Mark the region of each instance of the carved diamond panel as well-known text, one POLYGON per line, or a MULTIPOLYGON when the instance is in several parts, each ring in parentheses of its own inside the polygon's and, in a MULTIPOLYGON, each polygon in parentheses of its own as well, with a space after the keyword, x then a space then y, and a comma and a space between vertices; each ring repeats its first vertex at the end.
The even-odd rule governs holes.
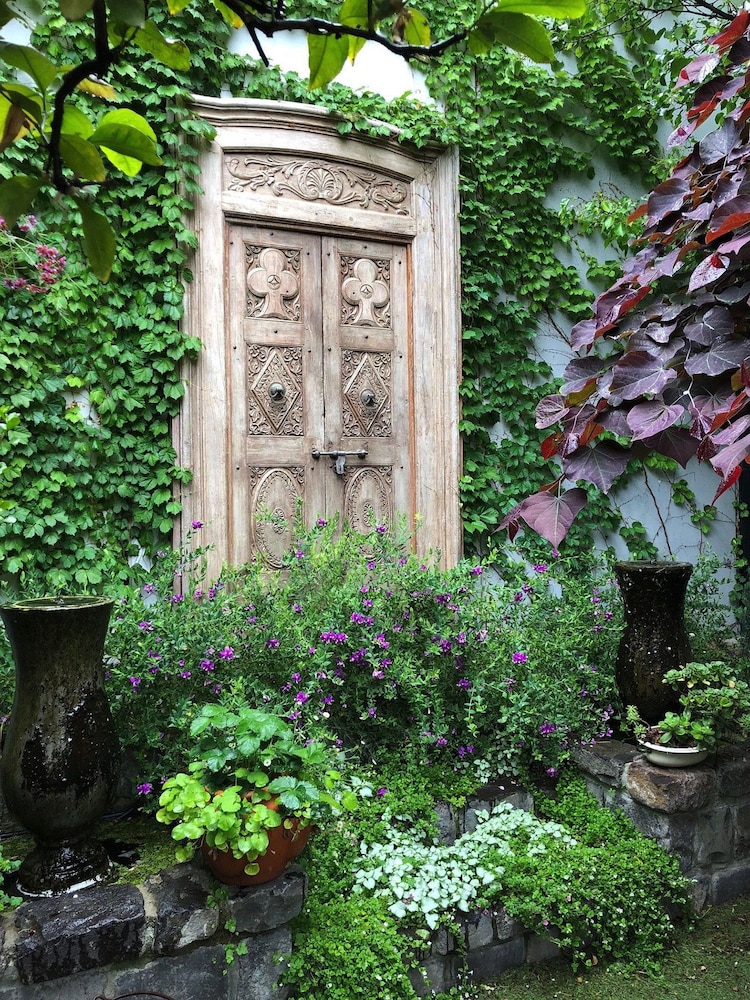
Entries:
POLYGON ((264 563, 274 569, 282 569, 285 554, 291 549, 294 518, 303 495, 305 469, 301 467, 268 469, 251 466, 248 470, 251 490, 251 506, 249 522, 252 526, 253 547, 260 555, 264 563))
POLYGON ((340 261, 341 271, 341 292, 342 298, 341 321, 343 325, 389 328, 391 324, 390 301, 391 297, 390 282, 390 261, 341 255, 340 261))
POLYGON ((242 159, 229 155, 225 160, 225 168, 228 175, 227 186, 228 191, 257 191, 261 193, 270 192, 277 197, 313 202, 322 201, 331 205, 354 205, 362 209, 401 215, 409 215, 409 188, 406 184, 374 171, 313 159, 303 160, 292 157, 263 157, 247 156, 242 159))
POLYGON ((247 365, 248 375, 248 435, 265 435, 269 434, 299 436, 304 435, 302 396, 302 347, 277 348, 263 345, 249 345, 247 365))
POLYGON ((347 469, 345 473, 344 494, 344 516, 354 530, 363 534, 372 530, 373 526, 380 525, 389 526, 393 520, 393 492, 391 467, 370 467, 363 469, 347 469))
POLYGON ((368 352, 345 350, 342 354, 341 368, 343 435, 347 437, 365 436, 390 437, 392 432, 391 405, 392 396, 391 385, 391 352, 368 352))
POLYGON ((246 244, 245 249, 247 296, 247 308, 246 313, 248 318, 269 318, 297 322, 300 317, 300 277, 301 255, 299 250, 273 247, 262 247, 246 244))

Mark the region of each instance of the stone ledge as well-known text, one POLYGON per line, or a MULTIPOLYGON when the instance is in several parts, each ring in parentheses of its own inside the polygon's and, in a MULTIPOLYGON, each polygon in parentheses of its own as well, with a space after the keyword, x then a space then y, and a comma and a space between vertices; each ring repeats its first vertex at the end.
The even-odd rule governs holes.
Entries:
MULTIPOLYGON (((277 938, 287 955, 291 948, 290 921, 301 912, 305 890, 305 875, 294 865, 272 883, 243 889, 231 888, 217 907, 209 905, 209 896, 216 893, 217 883, 206 871, 191 863, 168 868, 141 886, 99 886, 52 898, 29 900, 0 920, 0 997, 23 993, 23 989, 48 982, 75 982, 82 973, 107 969, 107 982, 113 985, 128 979, 123 967, 132 966, 133 983, 155 983, 149 970, 203 968, 208 956, 224 955, 224 943, 245 941, 251 959, 243 963, 243 979, 250 981, 255 977, 267 981, 273 966, 274 983, 280 971, 265 952, 277 938), (229 918, 236 921, 237 929, 234 938, 222 929, 229 918), (260 966, 254 972, 253 961, 260 966)), ((186 997, 201 997, 201 993, 187 992, 186 997)), ((186 971, 187 982, 194 978, 186 971)))
POLYGON ((628 767, 625 774, 625 787, 634 800, 661 812, 670 813, 699 810, 707 805, 714 789, 716 778, 713 770, 701 767, 678 769, 661 768, 651 764, 638 755, 628 767))

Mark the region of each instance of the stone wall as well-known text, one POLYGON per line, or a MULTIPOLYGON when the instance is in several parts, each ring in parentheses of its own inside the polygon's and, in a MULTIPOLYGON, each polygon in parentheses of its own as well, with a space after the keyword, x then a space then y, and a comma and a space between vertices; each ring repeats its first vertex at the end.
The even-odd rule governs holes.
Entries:
POLYGON ((576 752, 576 762, 585 775, 590 790, 601 803, 609 807, 620 807, 640 830, 679 857, 682 871, 693 881, 693 897, 697 909, 701 910, 710 904, 719 904, 737 896, 750 894, 750 746, 724 748, 700 765, 682 769, 660 767, 650 764, 634 746, 613 740, 576 752))
POLYGON ((0 999, 7 1000, 91 1000, 99 994, 109 997, 136 991, 159 991, 177 1000, 285 1000, 286 990, 274 988, 291 948, 290 921, 301 911, 306 881, 301 869, 293 867, 269 884, 243 889, 229 889, 225 898, 212 905, 211 898, 217 887, 211 875, 192 863, 165 870, 142 885, 100 886, 52 898, 28 901, 13 912, 3 915, 0 925, 0 999), (227 943, 236 949, 232 962, 227 962, 227 943), (247 954, 236 954, 237 944, 245 945, 247 954), (233 935, 224 930, 228 921, 236 928, 233 935))

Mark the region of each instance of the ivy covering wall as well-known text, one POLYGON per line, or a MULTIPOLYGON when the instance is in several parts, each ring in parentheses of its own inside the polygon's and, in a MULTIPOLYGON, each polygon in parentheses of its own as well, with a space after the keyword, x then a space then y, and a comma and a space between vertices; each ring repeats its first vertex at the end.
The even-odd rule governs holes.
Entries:
MULTIPOLYGON (((484 548, 509 504, 551 478, 538 451, 543 434, 534 429, 534 407, 551 380, 550 365, 536 353, 535 336, 540 320, 557 325, 562 340, 612 272, 600 253, 588 257, 589 276, 583 275, 572 250, 579 235, 597 234, 612 261, 622 253, 627 237, 627 205, 611 187, 597 193, 596 164, 608 163, 644 193, 660 172, 657 127, 667 102, 665 84, 675 69, 655 54, 659 38, 636 19, 621 19, 617 37, 604 24, 613 13, 596 9, 583 21, 560 28, 555 44, 562 61, 553 68, 534 66, 501 50, 475 60, 464 52, 449 53, 429 74, 429 86, 445 112, 409 101, 357 96, 337 85, 325 94, 307 92, 304 81, 226 51, 225 35, 184 11, 184 37, 194 55, 189 79, 150 62, 116 68, 112 82, 128 102, 151 121, 158 133, 164 164, 108 191, 120 222, 118 261, 110 283, 103 286, 85 271, 73 240, 68 243, 69 269, 65 281, 46 296, 20 295, 0 288, 0 400, 21 416, 21 431, 0 441, 13 509, 0 520, 0 566, 6 579, 26 592, 95 589, 126 578, 128 557, 170 545, 175 483, 190 474, 176 467, 169 426, 182 398, 181 361, 201 349, 199 341, 182 330, 183 283, 191 279, 187 264, 195 239, 188 222, 192 196, 200 182, 195 153, 207 128, 185 109, 189 92, 310 101, 336 109, 345 117, 341 129, 368 128, 372 117, 400 125, 404 139, 418 144, 432 138, 458 144, 461 152, 463 353, 463 514, 468 548, 484 548), (549 193, 564 180, 586 181, 592 196, 585 205, 555 206, 549 193), (508 433, 500 441, 493 431, 498 425, 508 433)), ((53 16, 44 30, 53 59, 67 46, 81 46, 80 30, 53 16)), ((565 543, 573 546, 588 538, 593 526, 618 528, 618 515, 601 502, 565 543)), ((423 4, 438 32, 449 31, 465 0, 448 10, 423 4)), ((70 232, 55 202, 39 213, 41 230, 70 232)), ((634 550, 644 549, 643 533, 626 524, 634 550)), ((682 35, 696 28, 680 25, 669 30, 682 35)), ((684 503, 696 505, 688 490, 684 503)))

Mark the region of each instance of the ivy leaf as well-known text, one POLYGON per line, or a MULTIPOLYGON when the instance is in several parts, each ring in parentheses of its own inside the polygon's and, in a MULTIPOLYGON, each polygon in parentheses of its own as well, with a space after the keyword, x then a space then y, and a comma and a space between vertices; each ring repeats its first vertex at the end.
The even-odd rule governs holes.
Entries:
POLYGON ((529 497, 521 503, 518 515, 532 531, 547 539, 556 549, 567 534, 575 517, 587 503, 587 496, 584 490, 577 487, 566 491, 560 496, 543 491, 529 497))
POLYGON ((44 93, 61 71, 44 55, 31 47, 12 44, 1 44, 0 49, 0 60, 27 74, 32 78, 40 91, 44 93))
POLYGON ((5 221, 7 226, 10 230, 15 224, 19 217, 27 213, 43 183, 41 179, 25 175, 18 175, 0 183, 0 215, 5 221))
POLYGON ((346 61, 349 50, 349 40, 344 37, 308 35, 308 52, 309 76, 308 89, 312 90, 325 88, 340 72, 346 61))
POLYGON ((527 56, 535 62, 544 63, 551 63, 555 57, 548 33, 541 23, 526 15, 518 13, 507 13, 495 9, 480 18, 470 33, 468 39, 469 49, 472 53, 481 54, 489 51, 498 43, 506 46, 527 56))
POLYGON ((76 135, 60 134, 60 153, 65 164, 76 174, 81 178, 88 181, 101 182, 106 178, 106 170, 103 162, 95 147, 88 140, 76 135))
POLYGON ((88 202, 76 196, 75 201, 80 211, 83 227, 83 246, 85 255, 96 277, 103 282, 107 282, 110 276, 114 262, 114 258, 116 243, 115 235, 108 221, 102 214, 91 207, 88 202))

